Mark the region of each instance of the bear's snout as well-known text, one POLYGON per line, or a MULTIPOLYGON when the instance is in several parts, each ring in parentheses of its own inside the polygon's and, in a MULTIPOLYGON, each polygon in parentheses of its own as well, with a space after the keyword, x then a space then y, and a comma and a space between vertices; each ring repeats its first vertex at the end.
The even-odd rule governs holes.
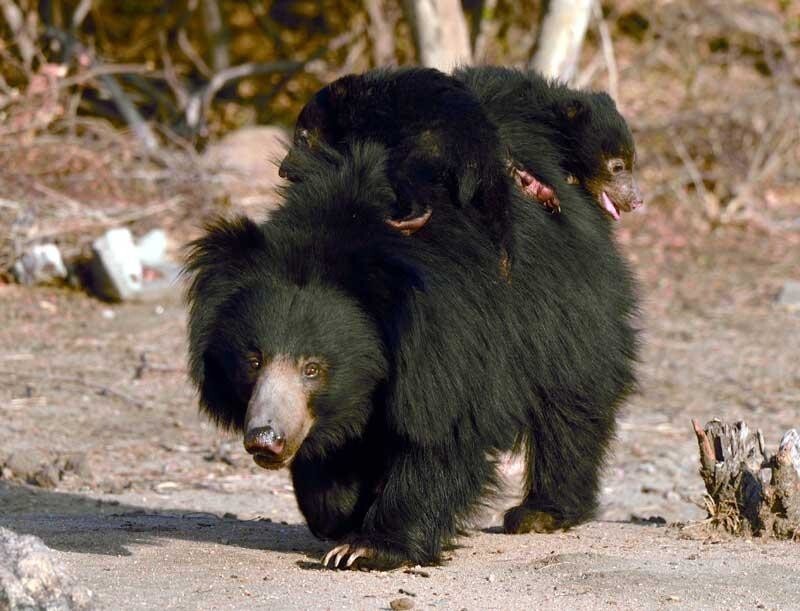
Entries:
POLYGON ((285 448, 285 442, 286 438, 284 434, 275 430, 270 425, 249 430, 246 434, 244 440, 244 447, 248 453, 258 456, 264 456, 268 458, 279 458, 285 448))

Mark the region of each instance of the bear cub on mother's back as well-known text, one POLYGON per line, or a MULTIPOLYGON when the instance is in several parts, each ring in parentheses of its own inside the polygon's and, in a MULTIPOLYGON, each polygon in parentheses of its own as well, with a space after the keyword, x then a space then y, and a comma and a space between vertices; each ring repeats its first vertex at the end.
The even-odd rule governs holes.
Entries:
POLYGON ((500 155, 501 149, 498 134, 477 99, 462 82, 437 70, 422 68, 404 68, 394 70, 378 69, 363 74, 343 76, 317 92, 301 111, 296 123, 292 148, 281 165, 280 174, 294 182, 304 178, 293 168, 295 156, 302 151, 318 150, 325 145, 344 152, 354 142, 374 141, 386 147, 389 155, 387 170, 397 197, 388 220, 391 225, 408 234, 418 231, 429 221, 439 223, 450 208, 460 209, 487 233, 503 254, 511 254, 511 223, 508 193, 509 183, 500 155))

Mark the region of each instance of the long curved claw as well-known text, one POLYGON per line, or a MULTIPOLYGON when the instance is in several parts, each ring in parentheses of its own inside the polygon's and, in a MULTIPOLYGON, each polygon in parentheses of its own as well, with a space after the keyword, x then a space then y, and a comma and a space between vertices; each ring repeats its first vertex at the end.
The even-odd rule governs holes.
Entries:
POLYGON ((323 566, 334 569, 346 569, 353 568, 357 560, 362 559, 367 559, 373 556, 373 552, 368 548, 363 546, 357 547, 353 547, 349 544, 341 544, 331 549, 324 557, 322 561, 323 566))
POLYGON ((346 564, 346 568, 350 568, 354 564, 356 560, 362 557, 367 558, 370 554, 368 549, 363 547, 359 547, 351 553, 349 558, 346 564))
POLYGON ((330 550, 324 557, 322 561, 323 566, 334 568, 338 566, 339 560, 342 553, 346 552, 349 548, 349 544, 343 544, 335 547, 330 550), (332 565, 328 563, 335 555, 336 559, 332 565))
POLYGON ((427 208, 421 215, 401 220, 390 219, 386 219, 386 224, 406 236, 412 235, 424 227, 428 222, 432 215, 432 208, 427 208))

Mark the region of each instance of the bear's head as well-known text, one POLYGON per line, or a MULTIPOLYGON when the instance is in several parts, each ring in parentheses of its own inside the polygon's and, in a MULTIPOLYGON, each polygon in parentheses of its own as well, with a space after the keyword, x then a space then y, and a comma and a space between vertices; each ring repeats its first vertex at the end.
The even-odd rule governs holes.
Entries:
POLYGON ((276 469, 288 465, 298 451, 321 453, 361 434, 371 414, 373 394, 386 377, 387 362, 376 325, 353 298, 319 279, 309 278, 297 284, 275 269, 270 253, 271 248, 259 227, 247 219, 217 222, 204 237, 194 243, 187 269, 193 280, 187 296, 190 305, 189 344, 191 375, 199 390, 201 407, 222 426, 243 432, 245 447, 261 467, 276 469))

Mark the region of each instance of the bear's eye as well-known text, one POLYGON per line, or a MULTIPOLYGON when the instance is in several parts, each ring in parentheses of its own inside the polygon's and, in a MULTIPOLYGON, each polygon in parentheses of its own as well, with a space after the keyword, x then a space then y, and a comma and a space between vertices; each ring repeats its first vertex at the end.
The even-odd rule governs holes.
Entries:
POLYGON ((247 363, 251 370, 256 371, 260 369, 262 365, 262 361, 260 356, 256 355, 251 355, 247 357, 247 363))
POLYGON ((299 144, 308 145, 310 140, 309 135, 309 131, 306 129, 301 129, 298 133, 297 139, 299 144))
POLYGON ((613 159, 608 163, 609 171, 613 174, 618 174, 625 170, 625 166, 624 162, 620 159, 613 159))
POLYGON ((307 378, 315 378, 319 375, 321 368, 319 364, 315 362, 309 362, 304 365, 303 370, 303 375, 307 378))

